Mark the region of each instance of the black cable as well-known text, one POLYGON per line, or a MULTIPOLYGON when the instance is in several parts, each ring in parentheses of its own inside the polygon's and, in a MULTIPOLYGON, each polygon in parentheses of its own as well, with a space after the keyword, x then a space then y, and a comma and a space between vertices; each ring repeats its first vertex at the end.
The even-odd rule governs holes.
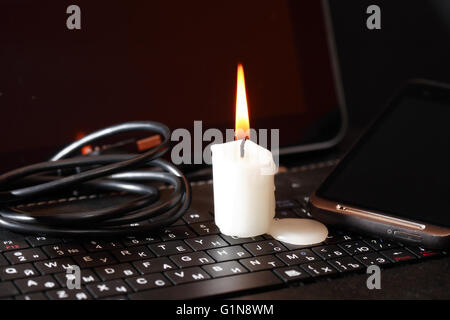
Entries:
POLYGON ((189 207, 191 200, 191 191, 189 183, 180 170, 160 157, 169 149, 170 131, 165 125, 155 122, 128 122, 103 129, 90 134, 64 148, 48 161, 35 164, 10 171, 0 176, 0 226, 11 231, 51 236, 66 236, 70 237, 83 236, 107 236, 130 235, 152 231, 172 224, 182 216, 189 207), (137 195, 134 199, 120 205, 88 211, 74 212, 55 212, 51 214, 39 212, 30 212, 19 209, 18 205, 39 197, 51 195, 64 189, 73 190, 77 188, 85 188, 97 191, 116 191, 137 195), (161 143, 142 154, 116 154, 85 156, 77 156, 83 147, 108 137, 132 131, 148 131, 159 134, 162 138, 161 143), (156 181, 169 184, 173 187, 170 194, 161 200, 158 188, 144 183, 156 181), (18 182, 32 184, 11 190, 3 190, 18 182), (68 175, 63 174, 69 170, 76 173, 68 175))

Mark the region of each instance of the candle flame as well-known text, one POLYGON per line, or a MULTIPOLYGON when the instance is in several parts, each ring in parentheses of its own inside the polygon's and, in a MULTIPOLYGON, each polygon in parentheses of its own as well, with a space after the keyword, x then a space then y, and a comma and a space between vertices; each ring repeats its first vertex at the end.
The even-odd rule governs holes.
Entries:
POLYGON ((239 63, 237 70, 237 82, 236 105, 235 132, 235 139, 238 140, 248 138, 250 137, 250 130, 248 110, 245 85, 244 70, 242 64, 239 63))

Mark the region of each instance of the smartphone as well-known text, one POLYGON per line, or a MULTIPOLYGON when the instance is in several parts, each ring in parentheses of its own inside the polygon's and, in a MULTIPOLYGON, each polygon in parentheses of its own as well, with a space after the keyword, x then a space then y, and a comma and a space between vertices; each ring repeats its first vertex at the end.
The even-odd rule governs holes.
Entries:
POLYGON ((391 99, 385 109, 345 156, 310 198, 311 202, 311 214, 318 220, 330 225, 334 224, 368 234, 379 236, 429 248, 448 248, 450 244, 450 86, 425 80, 414 80, 404 87, 391 99))

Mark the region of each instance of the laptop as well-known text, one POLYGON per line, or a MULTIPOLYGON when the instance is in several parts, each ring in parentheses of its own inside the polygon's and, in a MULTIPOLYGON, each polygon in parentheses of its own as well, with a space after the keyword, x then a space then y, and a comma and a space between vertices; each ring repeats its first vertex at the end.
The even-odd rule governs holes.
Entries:
MULTIPOLYGON (((136 4, 109 3, 107 8, 99 3, 79 2, 82 15, 81 30, 68 30, 65 24, 67 3, 45 1, 6 1, 0 11, 0 32, 3 40, 1 87, 2 111, 0 135, 9 138, 2 140, 1 161, 2 171, 50 158, 60 148, 94 130, 123 121, 154 120, 167 124, 171 129, 184 128, 193 131, 194 121, 201 120, 203 129, 216 128, 224 130, 233 126, 236 63, 241 61, 245 67, 251 126, 255 128, 275 128, 280 130, 280 156, 282 165, 286 156, 320 150, 327 151, 326 155, 306 165, 291 165, 276 176, 277 217, 310 217, 308 197, 338 161, 338 153, 330 150, 341 141, 347 129, 347 115, 329 10, 327 2, 273 1, 233 1, 213 5, 207 1, 172 4, 161 1, 136 4)), ((374 265, 394 271, 426 264, 436 269, 446 252, 420 248, 331 228, 326 241, 313 246, 295 246, 275 240, 267 235, 250 238, 236 238, 221 234, 214 222, 212 181, 208 178, 192 179, 193 203, 183 218, 155 233, 142 236, 100 239, 65 239, 0 231, 0 298, 34 300, 136 299, 287 298, 342 298, 335 289, 358 284, 363 293, 369 292, 365 285, 367 267, 374 265), (69 290, 67 281, 74 278, 68 270, 72 264, 81 268, 81 288, 69 290)), ((87 196, 70 195, 20 205, 28 210, 52 210, 56 203, 64 203, 69 211, 89 205, 107 206, 120 200, 120 193, 93 193, 87 196)), ((208 164, 183 165, 189 177, 195 177, 198 169, 208 172, 208 164)))

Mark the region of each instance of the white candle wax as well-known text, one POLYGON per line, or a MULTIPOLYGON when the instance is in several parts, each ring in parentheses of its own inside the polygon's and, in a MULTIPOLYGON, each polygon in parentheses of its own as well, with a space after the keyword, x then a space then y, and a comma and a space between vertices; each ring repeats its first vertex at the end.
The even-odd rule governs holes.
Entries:
POLYGON ((275 194, 274 175, 277 169, 270 151, 247 139, 244 145, 244 154, 241 158, 241 140, 220 144, 216 144, 211 147, 212 153, 214 200, 214 207, 215 221, 221 232, 226 235, 241 237, 252 237, 266 233, 272 224, 275 213, 275 194))

